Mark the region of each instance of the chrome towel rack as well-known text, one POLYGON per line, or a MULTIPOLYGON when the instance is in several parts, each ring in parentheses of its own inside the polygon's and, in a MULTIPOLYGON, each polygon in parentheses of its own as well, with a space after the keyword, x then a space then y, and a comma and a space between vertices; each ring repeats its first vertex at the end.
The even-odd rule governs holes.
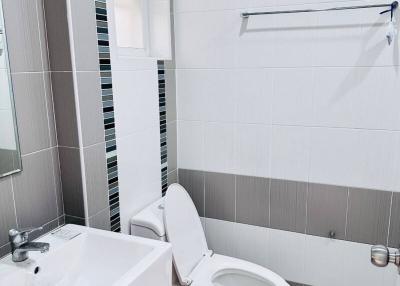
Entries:
POLYGON ((241 13, 241 17, 244 18, 248 18, 251 16, 269 15, 286 14, 302 13, 323 12, 333 11, 352 10, 360 9, 383 8, 389 8, 386 10, 381 12, 380 14, 389 13, 390 11, 391 15, 391 18, 393 18, 393 14, 396 9, 397 9, 399 5, 399 1, 395 1, 389 4, 379 4, 363 5, 357 6, 337 7, 321 9, 314 9, 292 10, 271 11, 265 12, 247 12, 241 13))

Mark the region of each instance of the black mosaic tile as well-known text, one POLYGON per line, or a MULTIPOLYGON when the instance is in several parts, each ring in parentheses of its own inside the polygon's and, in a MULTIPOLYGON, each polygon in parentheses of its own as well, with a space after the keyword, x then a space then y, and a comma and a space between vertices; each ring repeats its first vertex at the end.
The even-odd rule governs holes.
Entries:
POLYGON ((111 63, 109 51, 107 14, 107 8, 105 0, 95 0, 96 12, 96 18, 98 38, 99 65, 101 80, 101 93, 103 104, 103 112, 106 148, 108 183, 110 212, 111 230, 117 232, 121 232, 120 223, 119 198, 118 177, 118 162, 116 153, 117 147, 115 139, 115 126, 113 97, 112 82, 111 63))

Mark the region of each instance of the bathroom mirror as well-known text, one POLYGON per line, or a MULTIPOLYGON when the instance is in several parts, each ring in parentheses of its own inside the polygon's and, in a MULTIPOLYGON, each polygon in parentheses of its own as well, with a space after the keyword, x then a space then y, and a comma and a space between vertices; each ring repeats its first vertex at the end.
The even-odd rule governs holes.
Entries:
POLYGON ((4 22, 2 6, 1 0, 0 1, 0 177, 2 177, 21 171, 22 167, 19 145, 15 110, 9 62, 7 50, 6 32, 4 22))

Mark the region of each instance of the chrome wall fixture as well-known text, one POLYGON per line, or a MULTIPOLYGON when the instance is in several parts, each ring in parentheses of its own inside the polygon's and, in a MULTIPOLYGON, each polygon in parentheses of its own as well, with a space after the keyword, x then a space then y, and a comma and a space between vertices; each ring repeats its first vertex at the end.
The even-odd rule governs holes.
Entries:
POLYGON ((378 267, 385 267, 389 265, 389 264, 393 264, 397 266, 399 270, 399 274, 400 272, 400 250, 397 249, 392 252, 390 251, 388 247, 381 245, 376 245, 371 248, 371 260, 372 264, 378 267))
POLYGON ((386 37, 388 43, 390 46, 396 36, 397 32, 397 28, 395 27, 394 14, 395 10, 399 7, 399 1, 395 1, 389 4, 376 4, 366 5, 352 6, 338 7, 315 9, 311 9, 289 10, 271 11, 257 12, 247 12, 241 13, 241 17, 247 20, 251 16, 271 15, 286 14, 306 13, 321 12, 335 11, 352 10, 361 9, 382 8, 387 8, 379 13, 382 14, 390 13, 390 20, 388 23, 388 27, 386 37))
POLYGON ((247 12, 241 13, 241 17, 244 18, 248 18, 251 16, 270 15, 285 14, 304 13, 321 12, 336 11, 351 10, 360 9, 383 8, 388 8, 388 10, 383 11, 379 14, 387 13, 390 12, 392 17, 393 17, 393 12, 397 9, 399 4, 398 1, 395 1, 389 4, 378 4, 364 5, 354 6, 338 7, 319 9, 314 9, 292 10, 269 11, 263 12, 247 12))

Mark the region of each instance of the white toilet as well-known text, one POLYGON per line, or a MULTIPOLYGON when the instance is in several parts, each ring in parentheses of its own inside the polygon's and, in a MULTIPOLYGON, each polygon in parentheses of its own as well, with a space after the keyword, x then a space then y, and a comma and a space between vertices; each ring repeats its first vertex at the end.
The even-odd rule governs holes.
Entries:
POLYGON ((266 268, 257 265, 246 261, 226 256, 214 254, 208 248, 205 236, 199 216, 195 207, 190 197, 184 188, 178 184, 173 184, 168 189, 164 204, 164 211, 162 205, 163 198, 147 208, 131 220, 131 230, 133 235, 137 235, 164 240, 166 235, 167 239, 172 245, 174 263, 178 278, 181 285, 202 286, 288 286, 284 279, 266 268), (163 215, 165 228, 162 227, 162 215, 163 215))

